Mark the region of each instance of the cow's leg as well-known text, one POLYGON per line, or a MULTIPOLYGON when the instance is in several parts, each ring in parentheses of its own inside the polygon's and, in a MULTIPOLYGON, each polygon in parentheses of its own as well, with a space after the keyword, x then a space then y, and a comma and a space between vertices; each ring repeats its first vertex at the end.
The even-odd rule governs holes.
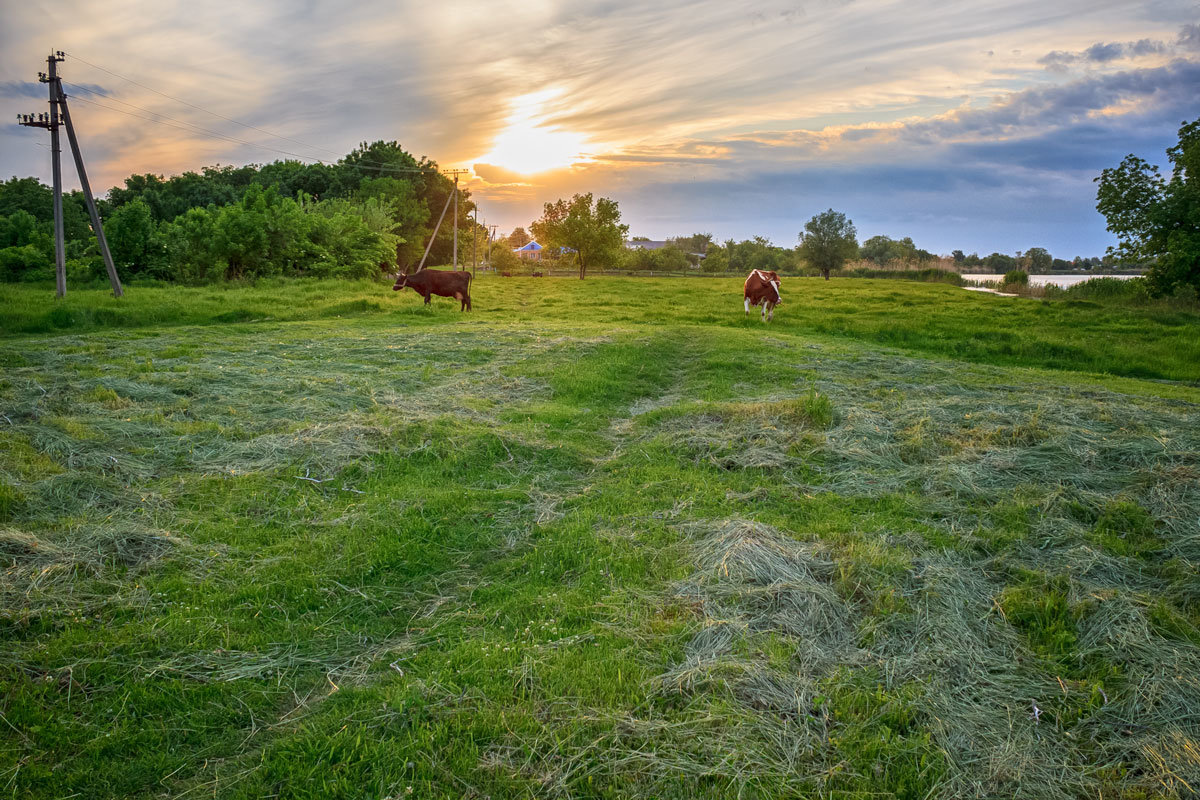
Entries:
POLYGON ((765 322, 766 320, 766 313, 768 305, 767 301, 764 300, 762 303, 762 308, 760 316, 760 321, 765 322))
POLYGON ((750 298, 746 297, 744 301, 745 314, 748 316, 750 305, 750 298))
POLYGON ((465 296, 465 306, 468 311, 472 310, 471 299, 468 291, 465 296))
POLYGON ((432 292, 426 292, 424 295, 424 305, 431 305, 431 300, 432 292))
POLYGON ((768 321, 773 321, 773 312, 775 305, 776 304, 771 304, 769 313, 768 314, 768 321))

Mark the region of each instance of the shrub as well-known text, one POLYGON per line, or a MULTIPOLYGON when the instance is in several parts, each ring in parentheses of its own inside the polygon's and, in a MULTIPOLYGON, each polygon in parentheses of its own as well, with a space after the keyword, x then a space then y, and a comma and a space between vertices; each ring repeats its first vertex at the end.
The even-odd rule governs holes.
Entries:
POLYGON ((1093 300, 1107 302, 1118 302, 1135 303, 1148 301, 1150 297, 1148 284, 1144 278, 1123 279, 1112 277, 1097 277, 1071 286, 1065 292, 1066 298, 1093 300))
POLYGON ((1002 283, 1006 285, 1012 284, 1026 286, 1029 282, 1029 276, 1027 272, 1018 269, 1006 272, 1002 283))

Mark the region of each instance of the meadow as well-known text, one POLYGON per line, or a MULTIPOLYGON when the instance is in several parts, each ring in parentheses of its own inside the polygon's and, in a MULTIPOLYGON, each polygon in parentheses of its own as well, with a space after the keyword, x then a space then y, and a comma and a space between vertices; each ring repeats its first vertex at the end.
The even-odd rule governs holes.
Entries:
POLYGON ((280 282, 228 288, 131 287, 123 301, 86 289, 55 303, 46 287, 0 286, 0 792, 15 797, 347 797, 1136 798, 1193 796, 1200 780, 1200 315, 1188 311, 996 297, 910 281, 789 279, 773 324, 743 317, 739 281, 724 279, 507 279, 479 276, 472 314, 373 282, 280 282))

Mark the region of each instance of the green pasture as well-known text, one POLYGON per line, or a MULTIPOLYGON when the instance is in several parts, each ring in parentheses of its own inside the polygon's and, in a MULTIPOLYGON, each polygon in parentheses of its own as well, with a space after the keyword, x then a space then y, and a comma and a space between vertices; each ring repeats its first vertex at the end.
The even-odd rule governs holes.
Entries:
POLYGON ((727 279, 477 279, 472 314, 376 283, 294 282, 230 288, 130 287, 123 301, 84 289, 57 303, 45 286, 0 286, 0 797, 503 798, 977 798, 1192 797, 1200 785, 1200 316, 1187 312, 986 296, 943 285, 881 280, 786 279, 774 324, 743 316, 739 282, 727 279))

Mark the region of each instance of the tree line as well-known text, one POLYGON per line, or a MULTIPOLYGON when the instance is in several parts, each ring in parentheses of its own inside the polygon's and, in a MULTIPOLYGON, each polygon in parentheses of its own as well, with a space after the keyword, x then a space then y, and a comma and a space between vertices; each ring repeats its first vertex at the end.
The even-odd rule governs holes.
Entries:
MULTIPOLYGON (((115 264, 123 278, 145 278, 196 283, 278 276, 366 278, 417 264, 454 185, 430 159, 413 157, 394 142, 363 143, 334 165, 285 160, 262 165, 210 167, 165 179, 155 174, 132 175, 98 203, 115 264)), ((14 178, 0 184, 0 281, 44 280, 53 277, 53 191, 34 178, 14 178)), ((83 281, 103 276, 103 267, 80 192, 63 196, 65 251, 70 278, 83 281)), ((459 201, 460 255, 469 255, 472 233, 482 238, 482 230, 468 218, 474 207, 468 191, 462 188, 459 201)), ((429 264, 453 261, 453 212, 449 211, 430 249, 429 264)))
MULTIPOLYGON (((278 275, 362 278, 416 265, 454 186, 430 159, 413 157, 394 142, 364 143, 333 165, 283 161, 237 168, 216 166, 166 179, 154 174, 132 175, 99 202, 108 240, 121 275, 200 283, 278 275)), ((489 257, 499 270, 520 265, 512 250, 537 237, 549 259, 578 268, 581 279, 592 268, 669 271, 697 268, 711 272, 766 270, 781 272, 819 271, 826 276, 854 259, 881 267, 920 269, 940 260, 910 239, 876 235, 859 244, 852 220, 830 208, 806 222, 794 248, 778 247, 763 237, 718 242, 707 232, 677 237, 660 249, 626 248, 628 232, 616 201, 587 193, 545 204, 542 217, 492 247, 489 257)), ((1109 267, 1124 263, 1146 266, 1148 291, 1155 296, 1197 294, 1200 283, 1200 121, 1181 124, 1177 143, 1168 149, 1169 175, 1133 154, 1098 177, 1097 207, 1119 242, 1102 258, 1058 259, 1039 246, 1011 255, 995 252, 983 257, 955 250, 950 259, 957 269, 983 268, 997 273, 1109 267)), ((52 191, 34 178, 14 178, 0 184, 0 280, 39 280, 53 278, 52 191)), ((104 271, 79 191, 62 198, 68 272, 75 279, 100 277, 104 271)), ((464 189, 459 204, 460 258, 486 234, 468 218, 474 206, 464 189)), ((453 219, 447 219, 430 246, 430 264, 453 261, 453 219)))
POLYGON ((517 269, 522 265, 512 251, 536 239, 543 245, 542 260, 552 266, 569 267, 578 266, 578 232, 608 226, 608 247, 597 252, 594 246, 588 263, 604 269, 673 272, 693 269, 711 273, 746 272, 756 269, 786 273, 822 272, 837 269, 852 261, 862 268, 921 270, 939 268, 976 269, 1002 273, 1020 269, 1029 272, 1109 268, 1119 266, 1112 256, 1092 258, 1076 257, 1071 261, 1052 257, 1046 249, 1036 246, 1012 255, 995 252, 983 257, 957 250, 948 258, 917 247, 910 236, 897 239, 884 235, 873 236, 859 243, 852 222, 831 209, 812 218, 794 247, 781 247, 760 236, 740 241, 729 239, 718 242, 710 232, 668 238, 666 246, 651 249, 636 246, 646 237, 635 237, 622 247, 628 229, 620 224, 616 201, 603 199, 611 218, 608 223, 599 223, 588 209, 599 205, 590 195, 578 195, 571 200, 546 205, 552 212, 526 227, 516 227, 510 235, 493 246, 492 259, 502 270, 517 269), (575 213, 573 230, 562 224, 575 213))

